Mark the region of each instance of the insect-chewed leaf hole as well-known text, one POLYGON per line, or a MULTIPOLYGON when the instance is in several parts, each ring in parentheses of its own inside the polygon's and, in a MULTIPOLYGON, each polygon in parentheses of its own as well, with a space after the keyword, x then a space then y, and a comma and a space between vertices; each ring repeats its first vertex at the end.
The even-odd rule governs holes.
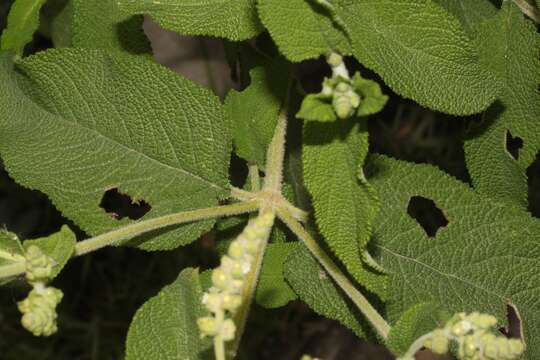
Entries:
POLYGON ((503 334, 509 338, 522 338, 522 322, 521 317, 517 309, 514 305, 509 303, 506 307, 508 327, 503 327, 499 329, 503 334))
POLYGON ((526 173, 528 181, 528 209, 534 217, 540 218, 540 152, 538 152, 535 161, 528 167, 526 173))
POLYGON ((409 201, 407 209, 407 214, 417 221, 429 237, 434 237, 439 229, 446 226, 449 223, 444 214, 436 205, 432 200, 419 196, 413 196, 409 201))
POLYGON ((141 199, 135 201, 128 195, 120 192, 116 187, 105 192, 99 205, 102 208, 115 219, 119 220, 128 217, 129 219, 136 220, 142 217, 151 210, 151 206, 145 201, 141 199))
POLYGON ((519 137, 513 137, 510 131, 506 129, 506 136, 505 134, 506 140, 505 145, 507 152, 516 160, 520 159, 519 158, 519 151, 523 146, 523 139, 519 137))

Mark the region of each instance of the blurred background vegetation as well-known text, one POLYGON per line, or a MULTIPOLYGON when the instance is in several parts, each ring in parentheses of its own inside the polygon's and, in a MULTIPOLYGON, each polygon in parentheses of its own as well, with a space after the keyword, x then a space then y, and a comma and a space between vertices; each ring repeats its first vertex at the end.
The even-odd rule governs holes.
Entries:
MULTIPOLYGON (((212 267, 217 261, 214 237, 211 233, 192 245, 169 252, 148 253, 132 248, 109 248, 71 261, 54 284, 66 293, 59 309, 59 333, 49 338, 36 338, 21 328, 16 302, 25 297, 28 289, 24 282, 16 282, 0 289, 0 360, 123 360, 124 341, 131 318, 140 305, 174 279, 182 268, 189 266, 212 267)), ((393 359, 382 347, 370 345, 358 339, 349 331, 334 321, 321 318, 297 300, 282 309, 268 310, 255 306, 243 342, 243 359, 293 360, 305 353, 327 360, 393 359)), ((430 111, 396 95, 388 88, 383 89, 391 98, 385 110, 370 121, 371 150, 405 160, 434 164, 464 182, 471 182, 464 163, 463 140, 479 122, 479 117, 457 118, 430 111)), ((215 91, 222 99, 230 87, 239 87, 232 79, 224 48, 231 45, 215 39, 183 37, 163 30, 147 19, 144 28, 152 44, 156 61, 215 91)), ((62 224, 68 223, 81 240, 87 236, 58 212, 44 194, 20 187, 3 170, 0 161, 0 223, 23 239, 45 236, 58 230, 62 224)), ((446 223, 444 217, 430 202, 418 200, 409 206, 409 213, 431 234, 446 223)), ((305 90, 309 92, 318 91, 322 78, 329 73, 324 62, 319 60, 299 65, 296 71, 305 90)), ((528 170, 530 211, 536 216, 540 216, 540 161, 537 160, 528 170)), ((37 33, 27 52, 32 53, 52 46, 50 40, 37 33)), ((13 0, 1 0, 0 5, 0 30, 5 27, 7 13, 13 0)), ((241 179, 245 173, 244 164, 233 156, 232 179, 241 179)), ((111 196, 108 200, 110 208, 119 209, 131 206, 124 198, 111 196)), ((508 137, 508 151, 518 157, 521 140, 508 137)), ((353 61, 349 61, 348 67, 376 80, 377 76, 353 61)), ((263 34, 254 45, 272 52, 269 39, 263 34)), ((423 359, 436 359, 428 354, 423 354, 423 359)))

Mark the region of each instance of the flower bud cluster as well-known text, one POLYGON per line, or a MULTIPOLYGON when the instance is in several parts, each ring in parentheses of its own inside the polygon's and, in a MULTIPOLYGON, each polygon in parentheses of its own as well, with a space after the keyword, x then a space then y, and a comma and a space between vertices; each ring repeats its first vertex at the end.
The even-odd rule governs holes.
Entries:
POLYGON ((336 53, 333 53, 328 56, 327 61, 332 69, 332 78, 325 78, 321 95, 333 98, 332 99, 332 105, 336 114, 339 118, 344 119, 352 116, 360 105, 361 99, 360 95, 354 90, 351 78, 343 60, 342 56, 336 53))
POLYGON ((25 253, 26 273, 26 278, 33 288, 25 299, 17 303, 18 307, 23 316, 21 322, 24 327, 36 336, 49 336, 53 334, 57 331, 57 318, 56 307, 61 301, 63 294, 60 290, 53 287, 48 287, 44 284, 51 278, 53 272, 54 260, 48 256, 36 245, 30 245, 25 253))
POLYGON ((226 317, 227 314, 233 315, 242 303, 242 293, 246 277, 251 270, 257 253, 260 247, 273 223, 274 214, 267 212, 250 221, 240 235, 230 244, 227 255, 222 257, 220 266, 212 271, 212 286, 203 296, 202 302, 212 315, 200 318, 197 322, 202 336, 220 337, 224 341, 234 340, 236 328, 232 319, 226 317))
POLYGON ((24 327, 36 336, 49 336, 53 334, 57 331, 57 318, 56 307, 60 302, 63 296, 61 291, 53 287, 47 287, 36 284, 27 297, 22 301, 18 303, 18 307, 23 315, 21 322, 24 327))
POLYGON ((449 351, 451 341, 457 342, 457 354, 460 359, 465 360, 501 360, 506 359, 510 360, 519 358, 525 350, 524 345, 519 339, 509 339, 501 335, 497 335, 497 321, 495 317, 491 315, 474 312, 469 314, 463 313, 456 314, 453 318, 448 321, 444 328, 434 330, 426 339, 423 345, 438 354, 443 354, 449 351))

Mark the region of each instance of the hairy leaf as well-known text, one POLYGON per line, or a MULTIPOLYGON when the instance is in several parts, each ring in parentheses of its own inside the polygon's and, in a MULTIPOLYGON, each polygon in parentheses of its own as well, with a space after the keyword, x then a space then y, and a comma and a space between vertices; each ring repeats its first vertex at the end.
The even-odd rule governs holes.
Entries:
POLYGON ((420 303, 409 308, 391 328, 386 345, 395 355, 404 355, 410 347, 410 345, 423 335, 434 330, 444 324, 447 316, 443 309, 437 304, 429 303, 420 303))
MULTIPOLYGON (((60 210, 88 233, 94 235, 130 223, 129 218, 117 219, 100 207, 104 194, 112 188, 130 197, 134 203, 144 200, 151 208, 145 219, 185 210, 213 206, 228 192, 228 165, 230 150, 230 138, 228 125, 217 96, 158 65, 132 56, 109 55, 96 50, 64 49, 44 52, 28 58, 21 65, 22 74, 14 71, 7 55, 0 58, 0 108, 4 115, 0 120, 0 132, 4 138, 0 145, 0 153, 11 176, 24 186, 45 192, 60 210)), ((194 240, 213 225, 210 221, 170 228, 138 239, 144 249, 171 249, 194 240)))
POLYGON ((369 187, 359 182, 357 174, 367 152, 368 142, 365 120, 350 120, 330 123, 316 122, 305 122, 304 127, 304 144, 303 148, 304 182, 312 197, 317 225, 330 248, 345 265, 347 269, 362 285, 380 296, 384 296, 385 286, 385 277, 375 272, 362 262, 361 257, 371 236, 371 227, 378 210, 377 201, 369 187))
POLYGON ((162 0, 158 1, 152 0, 117 0, 120 9, 126 14, 132 15, 137 14, 146 14, 151 16, 153 20, 160 24, 163 28, 186 35, 212 36, 225 38, 235 41, 245 40, 254 36, 263 31, 257 16, 255 5, 255 0, 162 0))
POLYGON ((497 13, 496 7, 488 0, 477 0, 473 1, 465 0, 432 0, 458 19, 466 32, 471 36, 472 36, 482 22, 487 18, 497 13))
POLYGON ((281 53, 293 62, 299 62, 307 59, 316 58, 323 54, 336 51, 346 54, 350 53, 349 43, 344 31, 332 17, 331 12, 313 0, 258 0, 258 9, 261 20, 276 43, 281 53))
POLYGON ((51 277, 51 279, 57 276, 72 256, 75 249, 76 241, 75 235, 67 225, 63 225, 60 231, 49 236, 37 239, 24 241, 23 245, 25 249, 32 245, 36 245, 48 256, 54 259, 55 263, 51 277))
POLYGON ((143 31, 143 16, 139 15, 126 18, 117 6, 117 0, 70 0, 72 3, 73 18, 72 33, 72 46, 83 48, 115 50, 119 50, 134 54, 147 54, 151 52, 150 45, 143 31))
POLYGON ((289 75, 289 69, 282 60, 274 62, 267 67, 257 67, 250 72, 251 78, 251 85, 241 92, 231 90, 225 101, 225 108, 232 123, 232 130, 234 146, 237 154, 248 161, 258 165, 264 170, 266 152, 272 138, 283 99, 287 90, 289 75))
POLYGON ((266 308, 277 308, 285 305, 290 301, 295 300, 297 296, 285 281, 283 271, 284 263, 289 253, 290 253, 300 246, 300 242, 289 242, 285 243, 272 243, 268 245, 265 253, 256 294, 256 300, 258 304, 266 308))
POLYGON ((39 13, 42 6, 46 0, 16 0, 11 7, 8 17, 8 23, 7 27, 2 33, 0 41, 0 46, 1 50, 12 50, 19 55, 22 55, 25 45, 31 41, 35 32, 39 26, 39 13))
POLYGON ((527 359, 537 359, 540 355, 540 333, 539 288, 540 274, 537 270, 540 266, 540 222, 518 208, 497 203, 476 193, 469 187, 431 166, 410 164, 383 157, 374 157, 369 161, 368 178, 377 189, 383 205, 374 230, 374 247, 378 249, 380 262, 389 273, 387 312, 391 321, 397 320, 409 307, 421 302, 437 302, 450 313, 478 311, 495 315, 501 324, 506 324, 506 308, 509 303, 514 305, 521 320, 522 332, 527 344, 527 359), (435 238, 428 237, 420 225, 407 214, 408 203, 413 196, 421 196, 432 200, 442 210, 449 222, 445 228, 439 230, 435 238))
POLYGON ((201 339, 196 321, 200 317, 206 314, 201 301, 203 294, 197 270, 189 268, 182 271, 176 280, 171 284, 165 287, 154 297, 148 300, 136 313, 130 326, 126 342, 126 360, 171 360, 176 359, 195 360, 212 359, 213 352, 211 339, 201 339))
POLYGON ((466 34, 459 21, 438 5, 429 0, 390 0, 382 2, 377 0, 363 0, 355 1, 339 0, 338 13, 350 31, 354 55, 361 63, 378 73, 393 90, 404 97, 413 99, 422 105, 438 111, 459 115, 463 115, 480 112, 496 99, 499 84, 490 73, 478 63, 478 55, 472 42, 466 34))
POLYGON ((361 314, 352 305, 347 302, 346 297, 335 285, 328 274, 323 270, 309 252, 305 246, 299 246, 296 250, 292 251, 287 258, 284 268, 284 273, 286 279, 300 299, 310 306, 315 312, 328 318, 336 320, 351 330, 359 337, 364 337, 365 335, 362 325, 364 321, 361 314))
POLYGON ((534 159, 540 147, 540 96, 537 91, 540 80, 540 63, 538 59, 540 40, 535 27, 529 20, 525 20, 519 9, 508 1, 496 16, 482 24, 479 30, 479 41, 482 58, 486 66, 503 84, 504 90, 499 101, 490 108, 484 115, 480 131, 472 136, 465 144, 465 153, 469 172, 476 190, 498 200, 526 208, 527 186, 526 169, 534 159), (506 136, 519 137, 524 141, 516 159, 506 150, 506 136))

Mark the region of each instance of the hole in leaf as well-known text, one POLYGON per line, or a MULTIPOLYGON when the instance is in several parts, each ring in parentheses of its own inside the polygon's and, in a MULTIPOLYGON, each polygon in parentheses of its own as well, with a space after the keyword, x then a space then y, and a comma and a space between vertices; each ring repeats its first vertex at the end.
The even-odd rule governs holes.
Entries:
POLYGON ((407 209, 407 213, 418 222, 418 223, 424 230, 429 237, 434 237, 439 229, 447 225, 448 221, 443 213, 432 200, 419 196, 413 196, 410 200, 407 209))
POLYGON ((509 303, 506 307, 507 313, 507 318, 508 326, 505 328, 501 328, 499 329, 503 334, 509 338, 522 338, 522 329, 521 318, 517 309, 513 304, 509 303))
POLYGON ((540 153, 538 153, 535 160, 527 169, 526 173, 528 181, 528 209, 534 217, 540 218, 540 153))
POLYGON ((141 199, 135 201, 128 195, 120 192, 116 187, 105 192, 99 206, 102 208, 115 219, 119 220, 128 217, 129 219, 136 220, 142 217, 151 210, 151 206, 145 201, 141 199))
POLYGON ((523 140, 519 137, 513 137, 510 131, 506 129, 506 149, 509 154, 516 160, 518 160, 519 156, 519 151, 523 146, 523 140))

